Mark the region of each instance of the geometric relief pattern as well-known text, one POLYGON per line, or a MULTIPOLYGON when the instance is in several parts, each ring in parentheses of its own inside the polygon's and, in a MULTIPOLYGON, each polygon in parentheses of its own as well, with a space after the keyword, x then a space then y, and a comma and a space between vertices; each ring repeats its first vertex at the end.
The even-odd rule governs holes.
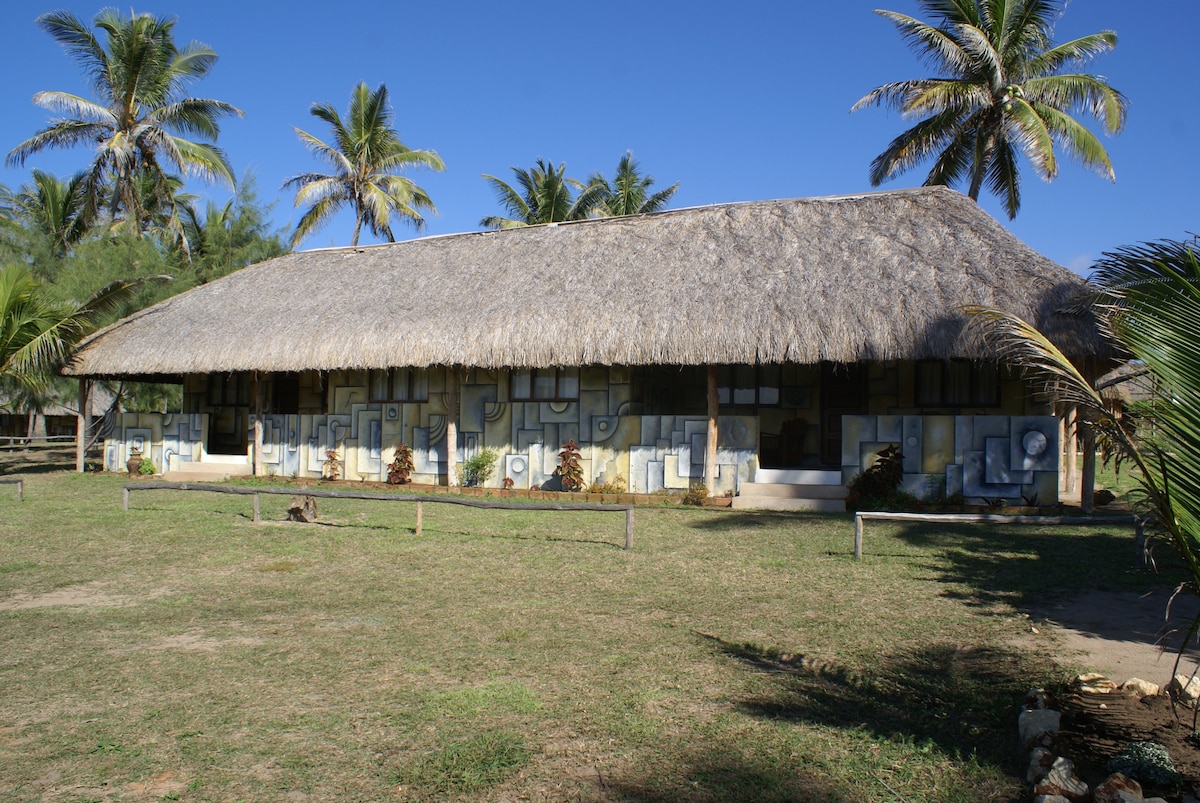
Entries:
MULTIPOLYGON (((707 419, 702 417, 666 416, 640 416, 642 437, 640 443, 629 447, 629 483, 631 492, 652 493, 661 490, 686 490, 692 483, 703 481, 707 435, 707 419)), ((757 419, 751 416, 730 416, 718 418, 718 446, 716 456, 718 472, 718 491, 734 490, 743 482, 749 481, 750 468, 757 453, 757 419)))
POLYGON ((972 502, 998 498, 1018 503, 1024 498, 1038 498, 1040 505, 1057 503, 1059 457, 1058 422, 1054 416, 861 416, 843 416, 843 482, 847 482, 874 463, 876 453, 887 445, 898 445, 903 455, 904 475, 901 488, 923 498, 960 493, 972 502))
MULTIPOLYGON (((458 442, 452 445, 460 462, 484 447, 498 450, 502 456, 496 473, 486 485, 499 488, 506 476, 521 488, 546 482, 557 466, 561 444, 572 438, 579 445, 584 481, 590 483, 601 477, 626 476, 631 491, 684 490, 703 477, 707 431, 705 416, 637 415, 627 369, 594 366, 581 370, 577 400, 548 402, 510 401, 510 377, 503 372, 473 372, 473 381, 459 386, 458 442)), ((334 372, 324 397, 334 406, 331 414, 267 414, 263 421, 263 462, 279 476, 321 477, 328 449, 341 449, 345 478, 384 479, 394 446, 403 439, 412 448, 415 482, 445 481, 447 452, 443 378, 437 370, 430 370, 428 402, 370 402, 364 372, 334 372)), ((155 440, 156 452, 180 461, 201 460, 212 421, 207 414, 166 416, 129 414, 106 444, 105 463, 110 470, 122 470, 134 434, 145 445, 155 440)), ((717 490, 734 490, 748 480, 757 458, 759 431, 757 416, 724 416, 718 420, 717 490)))

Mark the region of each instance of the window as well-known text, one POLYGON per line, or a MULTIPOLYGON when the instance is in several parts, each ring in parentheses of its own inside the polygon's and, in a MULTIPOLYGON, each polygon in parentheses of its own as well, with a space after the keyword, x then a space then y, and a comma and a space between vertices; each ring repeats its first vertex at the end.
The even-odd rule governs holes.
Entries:
POLYGON ((579 375, 578 368, 543 368, 514 370, 511 375, 510 398, 515 401, 560 401, 577 400, 579 396, 579 375))
POLYGON ((915 404, 924 407, 993 407, 1000 405, 1000 373, 998 363, 990 361, 974 362, 964 360, 936 361, 918 361, 915 371, 915 404))
POLYGON ((781 405, 781 370, 779 365, 737 365, 735 366, 721 366, 718 370, 717 380, 718 388, 718 404, 723 405, 772 407, 781 405))
POLYGON ((422 402, 428 400, 428 370, 423 368, 405 368, 370 370, 368 374, 369 400, 373 402, 422 402))

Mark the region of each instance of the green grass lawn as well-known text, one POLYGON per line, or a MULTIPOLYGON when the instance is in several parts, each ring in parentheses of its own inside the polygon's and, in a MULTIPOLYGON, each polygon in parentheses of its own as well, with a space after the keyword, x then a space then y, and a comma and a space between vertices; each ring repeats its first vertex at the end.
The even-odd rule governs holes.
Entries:
POLYGON ((130 512, 121 510, 122 476, 29 475, 22 504, 8 485, 0 493, 0 801, 580 800, 585 801, 966 801, 1026 799, 1016 755, 1016 714, 1028 687, 1060 683, 1079 668, 1054 662, 1048 635, 1032 635, 1025 610, 1051 595, 1091 588, 1140 589, 1171 581, 1134 572, 1131 533, 1127 529, 870 525, 864 561, 853 561, 850 517, 677 508, 637 508, 633 551, 623 551, 624 517, 607 513, 494 511, 427 504, 419 539, 412 505, 320 499, 321 525, 283 524, 287 497, 263 497, 263 524, 253 524, 249 498, 160 491, 135 493, 130 512))

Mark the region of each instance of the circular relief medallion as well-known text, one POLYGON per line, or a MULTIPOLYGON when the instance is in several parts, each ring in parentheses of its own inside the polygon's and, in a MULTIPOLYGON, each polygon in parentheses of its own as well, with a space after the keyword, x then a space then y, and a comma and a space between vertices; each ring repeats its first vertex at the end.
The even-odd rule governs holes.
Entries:
POLYGON ((1042 433, 1038 431, 1030 431, 1024 435, 1022 443, 1026 454, 1032 456, 1036 456, 1040 455, 1046 451, 1048 444, 1046 436, 1042 433))
POLYGON ((526 460, 522 457, 515 457, 510 464, 510 468, 513 473, 520 474, 526 470, 526 460))

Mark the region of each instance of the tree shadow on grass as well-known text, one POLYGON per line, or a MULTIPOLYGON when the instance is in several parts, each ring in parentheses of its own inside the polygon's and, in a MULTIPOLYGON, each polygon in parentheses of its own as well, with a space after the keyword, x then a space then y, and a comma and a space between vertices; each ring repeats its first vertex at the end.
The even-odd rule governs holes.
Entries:
POLYGON ((868 668, 858 670, 807 655, 793 655, 751 644, 736 644, 708 634, 699 634, 719 652, 774 680, 767 691, 738 700, 735 705, 750 716, 777 721, 793 721, 864 732, 883 739, 915 744, 920 750, 932 746, 947 755, 963 761, 973 758, 1016 777, 1022 769, 1016 763, 1016 717, 1025 693, 1044 679, 1045 665, 1017 651, 999 647, 977 647, 947 643, 933 644, 903 655, 882 655, 868 668))
POLYGON ((751 510, 732 511, 713 508, 711 516, 689 522, 688 526, 694 529, 722 531, 733 529, 775 529, 781 526, 793 526, 800 522, 808 524, 844 528, 848 534, 847 543, 851 542, 853 531, 853 517, 849 514, 833 513, 751 510))
POLYGON ((874 541, 882 551, 898 541, 918 548, 929 558, 922 563, 943 587, 941 595, 985 608, 1001 603, 1029 611, 1066 596, 1094 590, 1144 592, 1174 586, 1186 577, 1179 562, 1165 553, 1154 571, 1137 566, 1133 528, 1127 525, 1071 527, 1055 525, 1039 526, 922 523, 895 527, 888 533, 881 524, 868 529, 864 538, 866 559, 871 560, 870 542, 874 541))
POLYGON ((669 773, 645 780, 632 777, 600 778, 597 785, 602 790, 604 799, 632 803, 694 803, 701 800, 716 803, 741 803, 746 800, 761 803, 830 803, 835 801, 860 800, 862 796, 838 788, 825 778, 807 774, 791 762, 779 765, 742 754, 738 745, 699 745, 677 764, 671 765, 669 773))

